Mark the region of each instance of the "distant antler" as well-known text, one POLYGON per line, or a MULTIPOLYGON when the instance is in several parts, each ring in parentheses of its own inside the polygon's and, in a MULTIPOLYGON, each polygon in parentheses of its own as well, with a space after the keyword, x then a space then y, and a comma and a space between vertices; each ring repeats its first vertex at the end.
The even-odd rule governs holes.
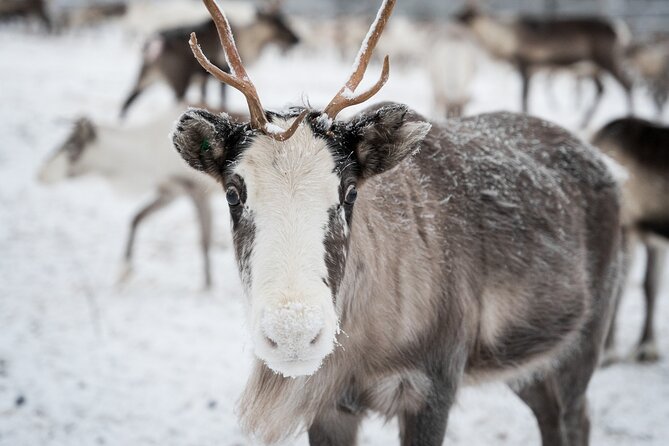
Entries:
POLYGON ((194 55, 202 67, 208 72, 222 82, 227 84, 244 94, 249 108, 250 116, 250 123, 252 127, 277 140, 284 141, 292 136, 300 123, 306 115, 305 111, 296 119, 288 129, 282 132, 277 132, 269 128, 265 112, 254 85, 251 81, 243 65, 235 44, 230 25, 226 17, 214 0, 203 0, 216 26, 227 62, 231 69, 231 75, 225 72, 208 60, 198 43, 195 33, 191 33, 189 43, 194 55))
POLYGON ((347 107, 359 104, 369 99, 378 92, 388 79, 389 71, 389 59, 387 55, 384 57, 383 67, 380 79, 369 90, 354 96, 355 90, 362 80, 374 49, 383 31, 396 2, 396 0, 384 0, 375 20, 371 26, 369 31, 363 42, 354 62, 353 71, 349 79, 327 106, 323 112, 330 118, 334 119, 339 112, 347 107))

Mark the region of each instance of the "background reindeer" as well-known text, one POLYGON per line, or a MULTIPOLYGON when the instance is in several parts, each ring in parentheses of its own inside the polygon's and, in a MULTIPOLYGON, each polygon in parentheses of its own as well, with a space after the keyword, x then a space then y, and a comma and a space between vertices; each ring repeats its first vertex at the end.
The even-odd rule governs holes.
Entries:
POLYGON ((51 29, 51 20, 48 14, 46 5, 44 0, 3 0, 0 3, 0 20, 4 20, 16 17, 21 17, 34 16, 41 20, 48 29, 51 29))
POLYGON ((661 119, 669 94, 669 37, 659 37, 648 42, 640 43, 634 45, 629 48, 627 52, 627 58, 633 71, 636 75, 641 83, 648 89, 652 97, 656 110, 656 115, 657 119, 661 119))
MULTIPOLYGON (((566 67, 579 63, 588 62, 603 72, 611 74, 623 88, 627 96, 628 110, 632 110, 631 82, 623 69, 623 48, 624 38, 621 31, 606 19, 600 18, 575 18, 571 19, 518 17, 503 19, 482 13, 477 7, 470 6, 458 15, 458 20, 470 27, 481 43, 493 56, 512 63, 520 73, 522 82, 522 93, 521 102, 523 111, 528 112, 528 98, 531 78, 536 70, 545 68, 566 67)), ((603 94, 604 86, 598 74, 592 77, 596 87, 596 96, 594 102, 586 112, 580 126, 586 127, 594 114, 603 94)))
POLYGON ((210 194, 213 182, 185 167, 163 143, 166 134, 184 108, 180 106, 144 125, 128 128, 114 126, 108 127, 95 124, 87 118, 77 120, 73 130, 66 140, 43 165, 38 176, 40 181, 47 184, 89 174, 101 175, 119 192, 137 194, 153 192, 155 197, 137 212, 132 219, 125 247, 121 280, 125 280, 132 271, 133 248, 137 229, 146 218, 164 208, 182 195, 190 198, 195 207, 200 230, 205 286, 211 287, 211 278, 209 252, 211 243, 211 225, 210 194))
MULTIPOLYGON (((225 61, 217 57, 219 53, 216 48, 217 34, 213 21, 208 20, 195 26, 184 26, 163 31, 151 38, 145 43, 142 55, 142 65, 135 85, 121 107, 121 117, 125 116, 129 108, 145 89, 159 79, 165 80, 171 88, 179 101, 183 100, 190 84, 196 78, 200 80, 202 102, 206 102, 206 83, 208 78, 205 72, 193 58, 187 44, 189 32, 196 30, 201 38, 201 45, 225 68, 225 61)), ((290 27, 280 9, 278 2, 267 8, 257 10, 255 20, 249 24, 234 28, 245 61, 252 63, 259 57, 264 48, 271 44, 277 44, 285 50, 297 44, 300 40, 290 27)), ((225 87, 221 84, 221 106, 225 107, 225 87)))
POLYGON ((267 114, 238 56, 226 18, 213 0, 203 0, 220 30, 221 42, 236 75, 231 76, 207 61, 193 33, 190 44, 197 59, 208 72, 245 93, 251 114, 250 122, 241 124, 203 110, 190 110, 177 122, 172 139, 176 148, 189 165, 214 177, 223 186, 229 206, 240 276, 250 304, 250 327, 258 360, 239 407, 244 425, 266 441, 277 441, 306 423, 311 445, 354 444, 360 420, 369 409, 400 420, 402 445, 442 445, 449 410, 463 379, 505 379, 537 415, 544 445, 588 444, 589 427, 585 394, 612 312, 621 264, 617 185, 596 152, 561 128, 528 116, 497 112, 443 125, 430 124, 401 104, 375 106, 343 122, 335 119, 344 108, 366 101, 379 91, 388 78, 389 63, 386 57, 380 79, 368 90, 355 94, 395 2, 385 1, 361 48, 350 78, 322 112, 299 108, 267 114))
POLYGON ((425 44, 427 48, 422 61, 427 68, 433 89, 435 116, 446 116, 448 119, 463 116, 466 105, 470 102, 473 81, 478 70, 479 60, 481 56, 478 48, 472 40, 470 33, 458 26, 454 25, 435 33, 431 33, 425 44))
MULTIPOLYGON (((661 283, 663 263, 666 256, 666 242, 669 238, 669 158, 667 150, 669 146, 669 127, 637 118, 630 117, 612 121, 603 127, 594 137, 593 143, 608 155, 625 167, 629 176, 623 184, 623 223, 632 237, 635 233, 639 234, 647 252, 647 262, 643 286, 646 302, 646 315, 642 333, 634 357, 640 361, 654 361, 658 359, 658 352, 655 339, 654 324, 655 304, 661 283), (655 236, 659 236, 666 240, 659 242, 655 236)), ((609 349, 613 347, 613 331, 606 342, 609 349)))

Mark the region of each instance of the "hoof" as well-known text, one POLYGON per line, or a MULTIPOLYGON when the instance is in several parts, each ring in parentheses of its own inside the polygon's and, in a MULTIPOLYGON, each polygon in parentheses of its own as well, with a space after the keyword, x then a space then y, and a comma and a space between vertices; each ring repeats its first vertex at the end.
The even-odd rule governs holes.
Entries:
POLYGON ((621 359, 612 348, 604 351, 600 360, 600 367, 604 368, 620 362, 621 362, 621 359))
POLYGON ((660 358, 658 350, 655 342, 651 341, 652 342, 646 342, 638 346, 633 355, 635 361, 640 362, 657 362, 660 358))
POLYGON ((123 262, 121 266, 117 280, 117 285, 122 285, 126 283, 132 276, 134 271, 133 270, 132 265, 128 262, 123 262))

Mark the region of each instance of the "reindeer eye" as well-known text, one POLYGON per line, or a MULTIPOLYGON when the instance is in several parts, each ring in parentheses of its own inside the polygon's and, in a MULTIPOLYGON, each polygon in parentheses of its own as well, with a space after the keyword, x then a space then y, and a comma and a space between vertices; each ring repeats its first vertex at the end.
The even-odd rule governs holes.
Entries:
POLYGON ((346 204, 351 205, 354 203, 357 197, 357 190, 355 186, 356 185, 349 185, 347 189, 344 201, 346 204))
POLYGON ((236 206, 240 204, 240 198, 239 194, 237 190, 234 186, 231 186, 227 189, 226 194, 226 199, 229 205, 232 206, 236 206))

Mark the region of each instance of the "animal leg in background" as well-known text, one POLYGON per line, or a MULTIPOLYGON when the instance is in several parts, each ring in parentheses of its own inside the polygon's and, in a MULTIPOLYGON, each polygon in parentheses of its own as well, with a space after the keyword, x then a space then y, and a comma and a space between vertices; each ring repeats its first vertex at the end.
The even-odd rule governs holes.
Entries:
POLYGON ((647 263, 643 286, 644 293, 646 304, 646 315, 642 335, 634 355, 637 361, 650 362, 657 361, 659 357, 658 351, 656 345, 654 329, 654 315, 656 306, 655 304, 661 281, 665 257, 666 254, 663 248, 646 243, 647 255, 647 263))
MULTIPOLYGON (((595 97, 590 107, 586 112, 581 123, 580 128, 584 129, 587 127, 600 103, 604 90, 604 86, 601 79, 598 75, 594 75, 592 78, 596 88, 595 97)), ((577 82, 581 82, 578 79, 577 82)))
POLYGON ((528 66, 523 63, 517 65, 521 78, 522 85, 521 100, 521 108, 524 113, 528 113, 528 100, 531 78, 531 72, 528 66))
POLYGON ((191 199, 195 208, 200 227, 201 248, 203 259, 203 264, 205 279, 205 289, 210 289, 212 284, 210 258, 210 250, 212 234, 212 215, 210 202, 206 194, 194 182, 187 180, 178 180, 183 186, 186 193, 191 199))
POLYGON ((120 277, 118 282, 124 282, 132 275, 132 260, 134 244, 137 229, 140 223, 146 218, 173 202, 179 194, 170 187, 160 187, 156 198, 155 198, 136 213, 132 220, 129 233, 126 244, 124 259, 124 263, 120 277))

